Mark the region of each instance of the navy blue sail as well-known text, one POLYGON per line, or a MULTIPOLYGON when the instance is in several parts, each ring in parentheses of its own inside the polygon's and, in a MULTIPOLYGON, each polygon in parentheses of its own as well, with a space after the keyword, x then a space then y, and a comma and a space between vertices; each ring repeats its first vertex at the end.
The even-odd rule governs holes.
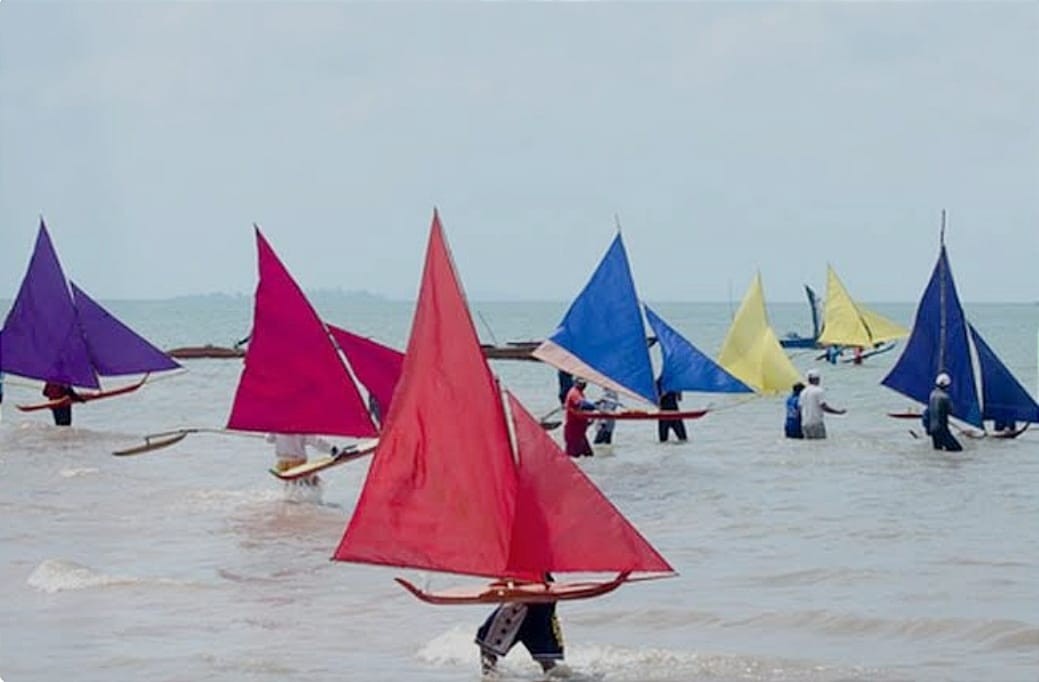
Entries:
POLYGON ((1039 406, 1013 376, 975 329, 966 321, 949 265, 946 249, 942 243, 939 258, 920 302, 912 332, 902 355, 881 383, 919 402, 926 403, 938 372, 947 372, 953 381, 949 390, 954 416, 981 429, 985 419, 1039 422, 1039 406))
POLYGON ((733 393, 745 393, 754 392, 751 388, 728 372, 692 344, 647 306, 644 306, 647 319, 657 338, 662 352, 663 362, 661 377, 661 390, 666 391, 679 391, 733 393))
POLYGON ((970 333, 975 347, 980 369, 982 389, 982 417, 986 420, 1039 423, 1039 405, 998 358, 974 327, 969 325, 970 333))
POLYGON ((571 374, 584 377, 590 382, 656 404, 657 399, 644 325, 628 260, 619 231, 587 284, 574 301, 553 334, 531 353, 534 357, 571 374))

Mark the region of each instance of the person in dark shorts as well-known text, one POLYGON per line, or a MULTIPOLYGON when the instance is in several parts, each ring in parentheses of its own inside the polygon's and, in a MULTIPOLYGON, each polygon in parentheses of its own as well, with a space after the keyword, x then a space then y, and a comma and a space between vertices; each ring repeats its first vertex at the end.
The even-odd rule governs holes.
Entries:
MULTIPOLYGON (((504 657, 517 642, 521 642, 545 673, 555 670, 564 657, 563 641, 556 613, 556 603, 522 603, 514 602, 501 605, 495 609, 477 631, 475 642, 480 649, 482 674, 494 673, 499 657, 504 657)), ((551 576, 546 576, 547 581, 551 581, 551 576)))

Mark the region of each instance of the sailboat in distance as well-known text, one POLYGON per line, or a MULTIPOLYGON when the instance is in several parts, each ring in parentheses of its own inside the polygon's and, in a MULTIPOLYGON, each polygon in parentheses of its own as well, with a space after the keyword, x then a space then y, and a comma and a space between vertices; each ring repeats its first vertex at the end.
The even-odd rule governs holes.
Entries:
POLYGON ((795 332, 788 332, 784 337, 780 339, 780 345, 784 348, 804 349, 817 347, 817 343, 820 332, 821 320, 820 301, 813 289, 806 284, 804 287, 810 310, 812 322, 812 335, 809 337, 801 336, 795 332))
MULTIPOLYGON (((880 383, 899 393, 926 405, 938 374, 944 372, 951 376, 951 385, 948 390, 952 404, 951 415, 978 428, 984 428, 984 420, 1007 423, 1022 422, 1026 424, 1039 422, 1039 405, 1013 375, 967 318, 960 302, 944 243, 945 215, 943 210, 939 256, 918 306, 912 332, 899 359, 880 383)), ((1022 430, 1011 429, 1000 436, 1011 437, 1019 434, 1022 430)), ((907 413, 888 413, 894 417, 916 417, 920 415, 907 413)))
MULTIPOLYGON (((25 378, 96 390, 92 393, 80 393, 83 402, 129 393, 141 387, 152 372, 181 369, 179 364, 119 320, 74 283, 66 279, 42 217, 37 237, 27 271, 0 333, 0 371, 25 378), (101 390, 99 378, 144 374, 140 381, 114 389, 101 390)), ((59 407, 71 403, 70 396, 29 405, 18 405, 19 410, 28 411, 59 407)))
POLYGON ((854 301, 832 267, 827 265, 827 291, 824 312, 823 330, 818 339, 819 346, 833 345, 859 348, 867 351, 858 357, 861 359, 893 348, 895 340, 909 336, 909 331, 900 325, 854 301))
POLYGON ((761 275, 757 272, 743 299, 724 340, 718 358, 718 364, 757 393, 773 394, 789 390, 793 384, 799 380, 799 374, 783 350, 769 322, 765 306, 761 275))
POLYGON ((429 593, 398 577, 400 584, 424 601, 440 604, 552 601, 593 597, 614 590, 637 573, 656 578, 675 574, 672 568, 563 452, 512 394, 503 394, 484 357, 443 232, 438 214, 434 212, 418 299, 400 381, 357 505, 332 559, 491 578, 491 585, 429 593), (611 572, 617 577, 600 582, 545 582, 548 572, 611 572))

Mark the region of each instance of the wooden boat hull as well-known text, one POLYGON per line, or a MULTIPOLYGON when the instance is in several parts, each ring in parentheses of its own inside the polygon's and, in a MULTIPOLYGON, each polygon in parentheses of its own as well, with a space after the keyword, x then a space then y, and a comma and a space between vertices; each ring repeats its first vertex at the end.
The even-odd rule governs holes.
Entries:
POLYGON ((282 471, 273 468, 269 469, 271 474, 284 481, 294 481, 312 476, 326 469, 359 459, 375 451, 376 443, 372 443, 360 448, 351 450, 349 449, 342 451, 335 455, 309 460, 305 463, 282 471))
POLYGON ((403 578, 395 578, 396 582, 420 600, 434 605, 497 604, 512 602, 533 603, 548 603, 568 600, 587 599, 603 595, 613 591, 627 581, 629 573, 621 573, 613 580, 604 582, 538 583, 499 581, 480 587, 456 587, 437 592, 424 591, 403 578))
POLYGON ((578 416, 595 419, 632 420, 660 420, 683 419, 697 419, 706 415, 710 411, 707 409, 697 409, 699 410, 671 411, 664 410, 656 411, 629 410, 612 412, 594 411, 569 411, 578 416))
POLYGON ((89 402, 94 400, 112 397, 129 393, 135 391, 144 385, 148 377, 147 373, 141 380, 136 383, 114 389, 92 393, 88 393, 80 394, 80 400, 75 401, 71 398, 67 396, 60 398, 39 403, 24 405, 20 404, 15 406, 21 411, 26 412, 36 411, 44 409, 51 409, 70 405, 74 402, 89 402))
POLYGON ((176 359, 226 359, 241 358, 245 356, 245 349, 233 348, 210 345, 199 346, 179 347, 166 351, 167 355, 176 359))

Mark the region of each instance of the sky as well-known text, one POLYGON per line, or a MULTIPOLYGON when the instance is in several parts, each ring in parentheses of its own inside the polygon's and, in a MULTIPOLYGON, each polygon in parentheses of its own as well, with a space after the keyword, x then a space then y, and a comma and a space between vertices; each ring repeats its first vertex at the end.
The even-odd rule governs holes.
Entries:
POLYGON ((437 206, 470 299, 570 301, 583 286, 621 225, 639 295, 647 300, 722 301, 738 298, 759 270, 769 301, 800 301, 805 282, 822 291, 829 262, 855 298, 868 302, 917 301, 938 255, 941 209, 949 211, 945 245, 964 301, 1039 302, 1039 7, 1038 3, 596 3, 34 3, 0 2, 0 299, 15 296, 43 214, 68 277, 97 298, 160 298, 217 292, 251 294, 256 282, 255 222, 304 289, 362 290, 405 300, 416 295, 432 211, 437 206))

